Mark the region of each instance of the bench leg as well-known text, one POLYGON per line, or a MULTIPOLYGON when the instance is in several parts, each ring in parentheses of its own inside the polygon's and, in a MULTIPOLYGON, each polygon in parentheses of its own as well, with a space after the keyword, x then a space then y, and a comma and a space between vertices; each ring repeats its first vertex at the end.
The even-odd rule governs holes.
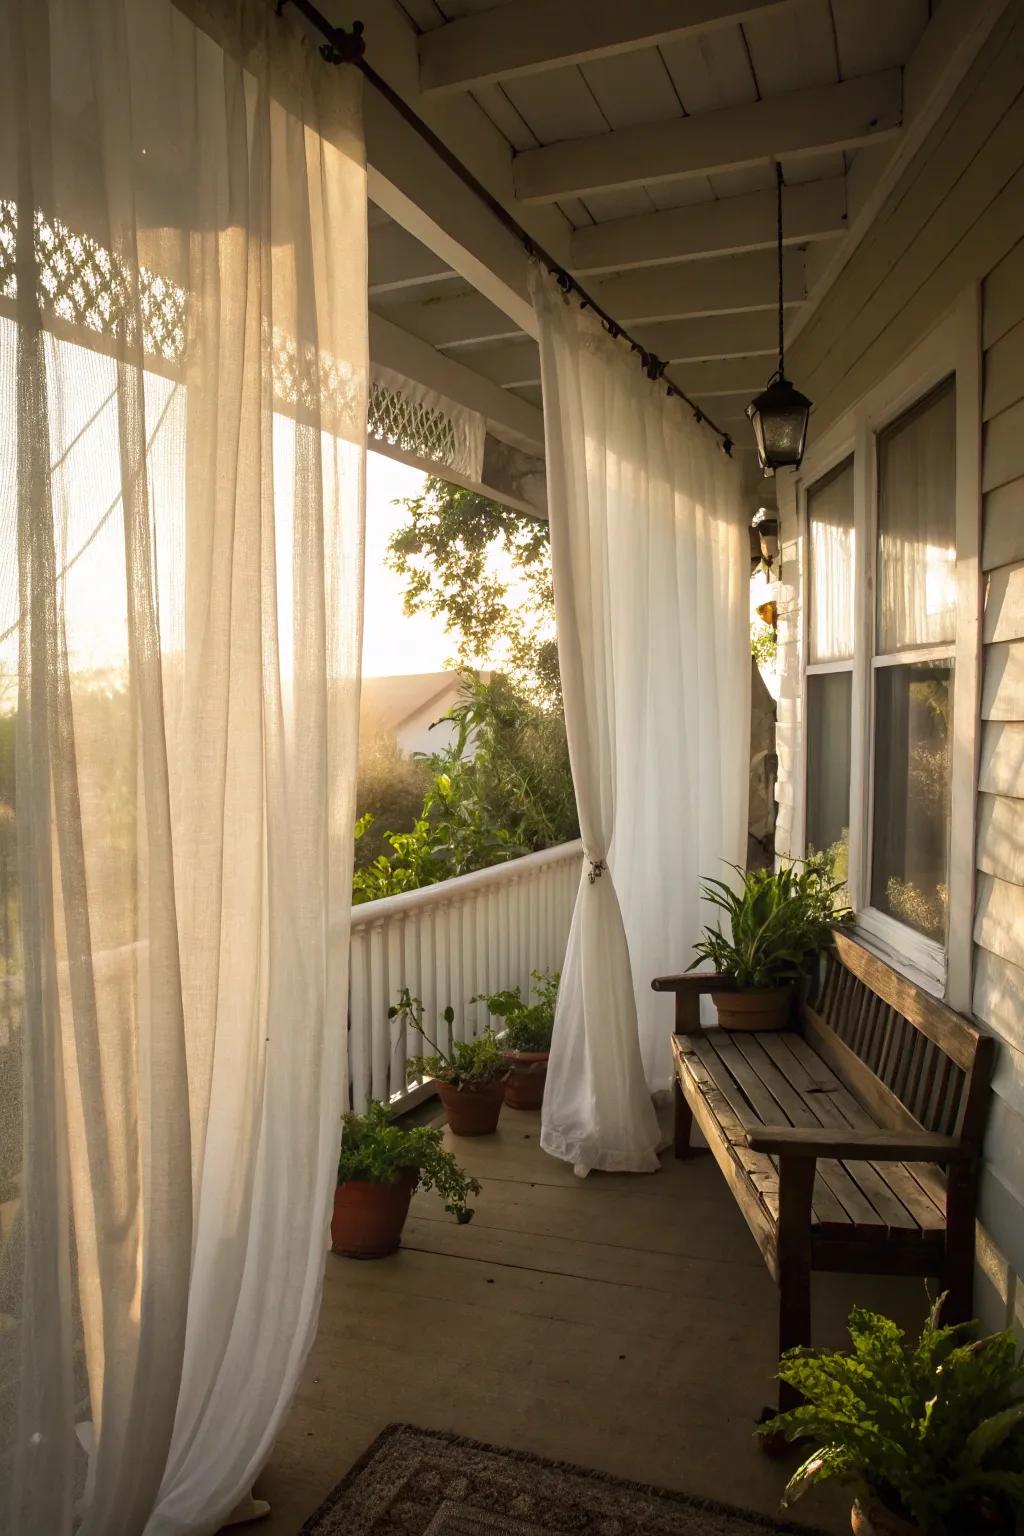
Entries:
MULTIPOLYGON (((817 1162, 812 1158, 793 1158, 781 1157, 780 1161, 778 1251, 779 1283, 779 1355, 791 1348, 810 1345, 811 1340, 811 1254, 810 1235, 813 1189, 817 1162)), ((779 1411, 785 1411, 798 1405, 802 1398, 794 1389, 780 1382, 779 1393, 779 1411)))
POLYGON ((977 1171, 973 1166, 950 1166, 947 1172, 947 1191, 946 1252, 943 1281, 948 1297, 944 1310, 943 1321, 947 1323, 966 1322, 974 1317, 975 1222, 977 1171))
POLYGON ((693 1116, 677 1077, 674 1081, 674 1154, 677 1159, 685 1159, 693 1156, 693 1150, 690 1146, 693 1116))

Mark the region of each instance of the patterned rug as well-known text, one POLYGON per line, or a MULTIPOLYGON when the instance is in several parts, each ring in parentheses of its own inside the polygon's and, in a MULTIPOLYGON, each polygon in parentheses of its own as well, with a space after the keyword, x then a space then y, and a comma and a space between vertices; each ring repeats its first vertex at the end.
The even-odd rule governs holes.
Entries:
POLYGON ((774 1522, 761 1516, 665 1490, 630 1483, 593 1471, 398 1423, 387 1427, 304 1526, 300 1536, 640 1536, 764 1536, 768 1533, 798 1533, 813 1536, 808 1528, 774 1522))

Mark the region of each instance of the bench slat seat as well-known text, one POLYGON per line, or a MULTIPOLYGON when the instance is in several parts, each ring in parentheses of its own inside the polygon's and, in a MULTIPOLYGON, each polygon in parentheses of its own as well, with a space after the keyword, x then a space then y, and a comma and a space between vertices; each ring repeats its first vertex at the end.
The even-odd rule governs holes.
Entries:
MULTIPOLYGON (((677 1157, 690 1156, 690 1128, 696 1119, 780 1290, 780 1350, 810 1342, 810 1277, 812 1270, 940 1277, 949 1294, 948 1317, 971 1317, 977 1180, 987 1111, 994 1041, 979 1028, 907 980, 839 929, 816 996, 795 1010, 792 1028, 783 1031, 729 1032, 700 1026, 700 993, 734 990, 714 975, 689 973, 655 979, 653 989, 675 994, 676 1021, 673 1039, 677 1157)), ((791 1406, 792 1391, 780 1388, 780 1407, 791 1406)))

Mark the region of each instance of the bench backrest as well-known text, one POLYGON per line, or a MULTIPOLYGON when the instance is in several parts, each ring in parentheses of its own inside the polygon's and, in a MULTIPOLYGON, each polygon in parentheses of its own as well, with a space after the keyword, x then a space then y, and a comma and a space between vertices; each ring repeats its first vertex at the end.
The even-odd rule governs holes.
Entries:
POLYGON ((881 1086, 873 1095, 873 1108, 895 1123, 911 1119, 929 1131, 956 1136, 971 1144, 980 1144, 987 1108, 993 1041, 973 1024, 894 970, 843 931, 837 929, 835 949, 826 960, 821 987, 809 1011, 811 1023, 837 1038, 841 1055, 852 1054, 881 1086))

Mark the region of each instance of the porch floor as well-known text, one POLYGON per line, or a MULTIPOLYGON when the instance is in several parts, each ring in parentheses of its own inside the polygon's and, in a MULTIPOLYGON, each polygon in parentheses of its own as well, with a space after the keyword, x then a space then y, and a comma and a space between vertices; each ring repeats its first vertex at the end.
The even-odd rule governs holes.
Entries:
MULTIPOLYGON (((460 1159, 484 1184, 471 1226, 457 1227, 434 1196, 416 1196, 401 1252, 378 1264, 329 1257, 318 1335, 297 1399, 256 1491, 272 1503, 272 1518, 251 1529, 267 1536, 291 1536, 388 1422, 399 1421, 445 1430, 776 1515, 789 1463, 772 1463, 757 1450, 751 1425, 771 1397, 776 1335, 776 1290, 709 1154, 680 1164, 666 1153, 661 1173, 649 1177, 592 1175, 584 1181, 539 1149, 539 1115, 505 1109, 497 1136, 455 1142, 460 1159)), ((912 1327, 927 1304, 920 1281, 814 1277, 815 1343, 840 1343, 846 1314, 854 1301, 884 1309, 912 1327)), ((848 1498, 818 1492, 799 1505, 799 1518, 837 1532, 849 1529, 848 1498)))

